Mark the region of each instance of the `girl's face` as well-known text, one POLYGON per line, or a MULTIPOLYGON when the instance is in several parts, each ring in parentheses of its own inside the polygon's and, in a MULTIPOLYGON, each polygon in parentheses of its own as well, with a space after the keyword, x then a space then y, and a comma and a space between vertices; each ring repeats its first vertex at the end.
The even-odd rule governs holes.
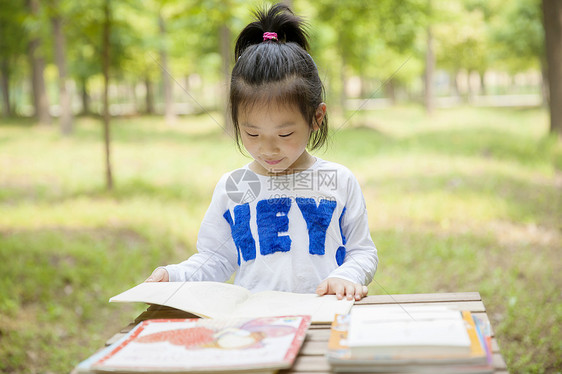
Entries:
POLYGON ((321 123, 326 113, 326 105, 322 102, 318 107, 316 113, 316 121, 311 125, 305 120, 297 107, 293 105, 278 105, 274 103, 258 103, 248 110, 241 110, 239 116, 240 132, 242 143, 245 148, 255 160, 251 169, 259 174, 266 174, 289 173, 310 167, 315 159, 305 150, 312 131, 319 130, 317 123, 321 123))

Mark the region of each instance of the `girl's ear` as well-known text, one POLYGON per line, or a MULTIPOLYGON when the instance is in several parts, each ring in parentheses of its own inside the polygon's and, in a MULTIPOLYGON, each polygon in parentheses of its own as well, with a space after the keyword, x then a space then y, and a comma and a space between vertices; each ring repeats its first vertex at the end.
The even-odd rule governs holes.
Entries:
POLYGON ((312 125, 313 131, 315 131, 319 130, 324 118, 326 114, 327 109, 326 104, 322 102, 318 106, 316 110, 315 116, 315 120, 314 120, 312 125))

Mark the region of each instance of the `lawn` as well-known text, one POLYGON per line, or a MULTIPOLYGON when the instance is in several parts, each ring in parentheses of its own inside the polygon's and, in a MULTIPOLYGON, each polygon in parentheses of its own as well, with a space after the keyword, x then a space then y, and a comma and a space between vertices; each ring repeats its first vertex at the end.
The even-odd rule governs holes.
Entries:
MULTIPOLYGON (((22 119, 0 121, 0 364, 0 373, 66 373, 144 309, 142 305, 108 305, 108 298, 144 280, 157 265, 179 262, 195 251, 196 234, 217 180, 224 173, 250 161, 237 151, 231 139, 207 116, 181 118, 174 127, 167 126, 159 117, 114 118, 112 126, 115 189, 108 193, 104 187, 103 152, 100 120, 92 118, 78 118, 73 136, 63 138, 56 127, 41 127, 22 119)), ((562 239, 562 144, 547 135, 547 112, 543 109, 492 109, 463 107, 439 110, 429 118, 419 108, 406 106, 355 114, 350 122, 336 116, 331 118, 332 134, 328 147, 315 155, 347 165, 360 180, 367 204, 372 236, 379 250, 380 267, 370 288, 370 294, 475 291, 481 293, 503 354, 511 372, 558 372, 562 370, 561 244, 562 239)))

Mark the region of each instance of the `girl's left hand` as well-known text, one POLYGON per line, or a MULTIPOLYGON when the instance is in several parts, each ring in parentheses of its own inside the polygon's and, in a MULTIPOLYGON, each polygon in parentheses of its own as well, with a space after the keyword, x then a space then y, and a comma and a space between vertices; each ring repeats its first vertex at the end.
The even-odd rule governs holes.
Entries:
POLYGON ((345 297, 349 300, 355 299, 356 300, 360 300, 368 294, 368 290, 367 286, 356 283, 351 282, 347 280, 341 278, 331 277, 333 278, 328 278, 319 284, 316 290, 316 293, 321 296, 322 295, 335 294, 339 301, 345 297))

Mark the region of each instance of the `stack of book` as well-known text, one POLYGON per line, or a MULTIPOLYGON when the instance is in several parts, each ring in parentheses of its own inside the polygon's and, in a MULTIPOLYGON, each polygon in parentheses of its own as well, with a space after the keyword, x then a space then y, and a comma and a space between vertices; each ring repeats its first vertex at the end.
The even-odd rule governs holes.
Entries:
POLYGON ((468 311, 459 312, 442 307, 408 306, 374 306, 355 307, 350 314, 338 314, 332 323, 327 358, 334 372, 408 373, 412 372, 439 373, 457 373, 470 374, 492 373, 490 340, 486 338, 483 322, 476 318, 468 311))

